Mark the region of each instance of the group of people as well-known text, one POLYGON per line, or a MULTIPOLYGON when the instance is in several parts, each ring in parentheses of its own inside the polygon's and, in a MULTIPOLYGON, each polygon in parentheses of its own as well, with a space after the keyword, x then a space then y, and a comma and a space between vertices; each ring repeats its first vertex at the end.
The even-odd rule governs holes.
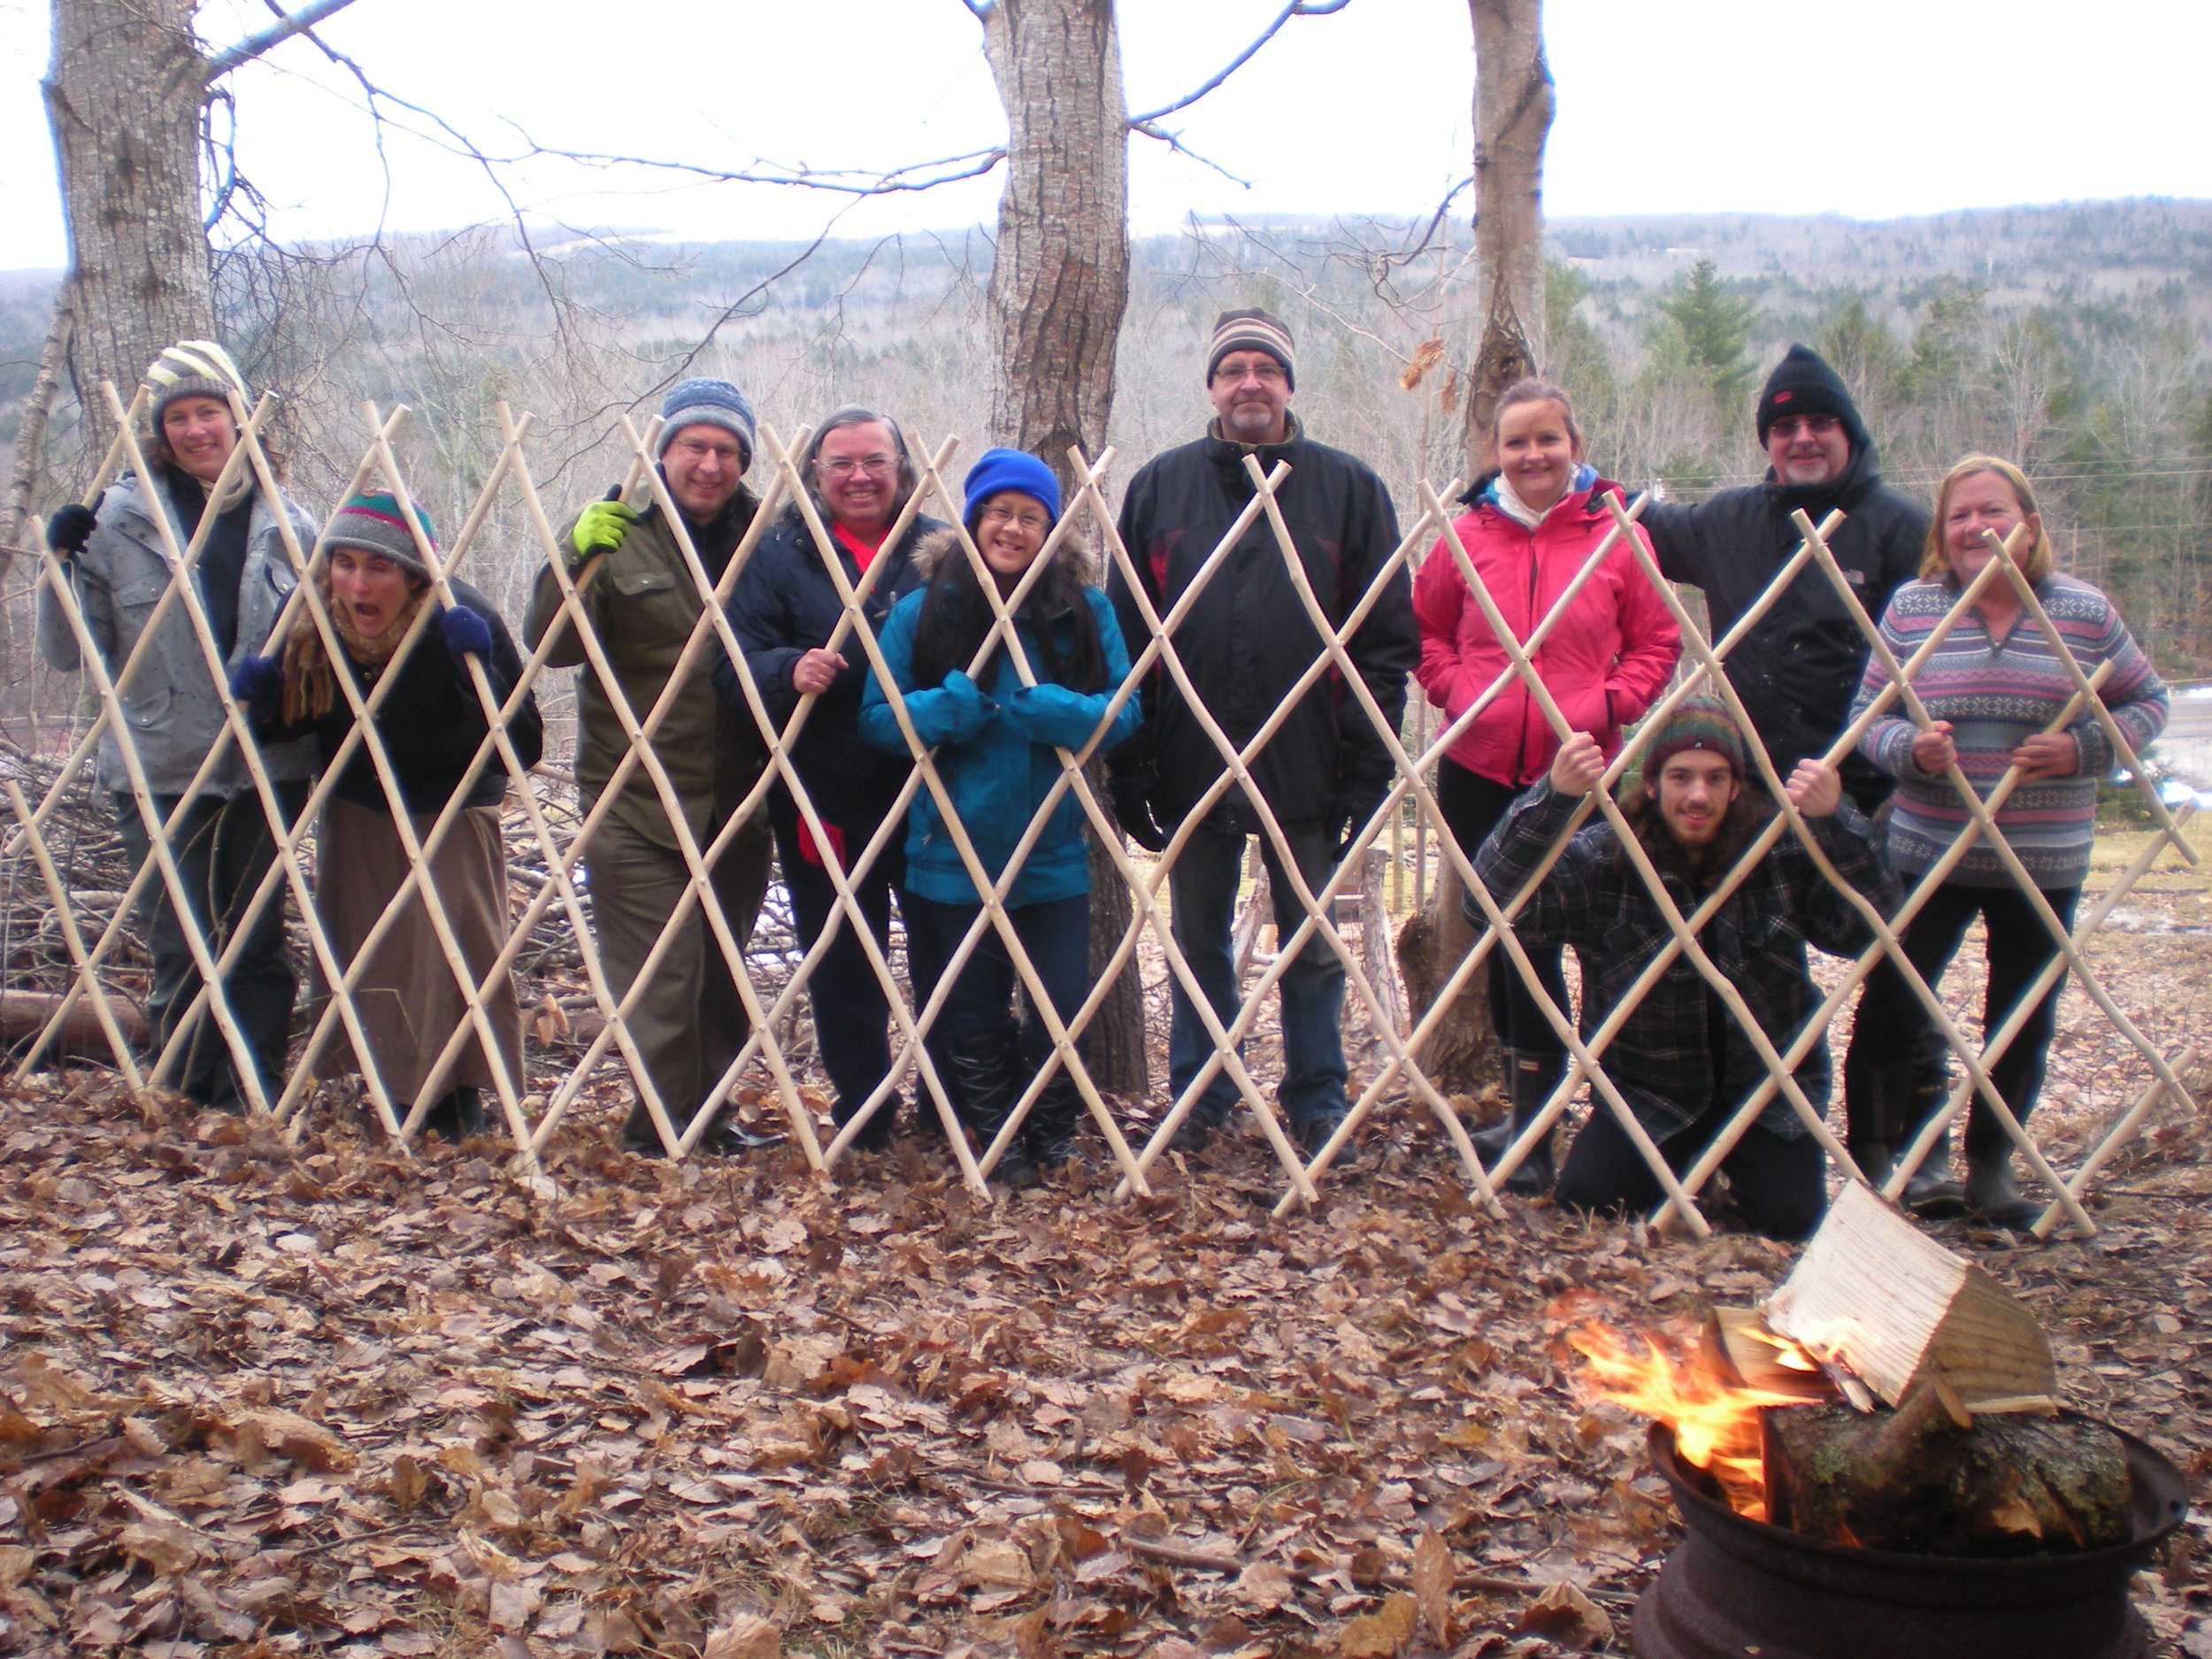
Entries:
MULTIPOLYGON (((1070 770, 1102 756, 1119 828, 1172 863, 1170 1075, 1187 1149, 1224 1129, 1240 1094, 1217 1052, 1240 1010, 1231 926, 1253 836, 1286 941, 1388 798, 1409 677, 1448 723, 1436 794, 1448 829, 1511 924, 1528 972, 1494 957, 1486 1000, 1506 1064, 1508 1113, 1479 1142, 1486 1160, 1525 1141, 1513 1187, 1594 1211, 1645 1206, 1662 1192, 1638 1141, 1686 1169, 1769 1074, 1733 1000, 1777 1050, 1791 1048, 1817 1004, 1804 946, 1854 956, 1971 824, 1961 794, 2011 780, 1995 825, 2043 901, 1985 837, 1902 926, 1901 952, 1932 983, 1978 914, 1992 939, 1985 1027, 1994 1032, 2057 952, 2045 914, 2069 918, 2086 866, 2096 785, 2116 752, 2045 626, 2093 672, 2116 728, 2139 749, 2163 726, 2165 691, 2104 595, 2057 573, 2028 480, 2005 461, 1970 456, 1942 481, 1932 515, 1880 480, 1873 445, 1842 381, 1814 352, 1792 346, 1758 400, 1765 480, 1619 526, 1566 393, 1532 379, 1501 396, 1466 509, 1410 575, 1389 492, 1372 467, 1304 431, 1291 330, 1256 308, 1221 314, 1205 357, 1208 430, 1138 470, 1119 513, 1129 563, 1100 577, 1049 466, 1018 450, 987 450, 967 472, 959 527, 918 511, 918 471, 895 419, 855 405, 824 420, 800 459, 804 495, 761 524, 751 404, 726 380, 686 380, 664 398, 653 478, 579 511, 531 595, 524 645, 578 673, 578 754, 593 933, 643 1074, 622 1138, 647 1154, 721 1106, 750 1027, 726 942, 695 901, 695 857, 741 951, 778 869, 810 966, 809 1003, 839 1130, 863 1148, 887 1145, 903 1107, 884 977, 896 910, 932 1071, 978 1147, 1005 1139, 995 1179, 1023 1187, 1076 1156, 1083 1101, 1056 1040, 1091 995, 1089 833, 1070 770), (1602 1062, 1641 1135, 1598 1101, 1562 1165, 1532 1129, 1562 1087, 1572 1023, 1563 950, 1578 957, 1581 1030, 1594 1031, 1674 937, 1653 882, 1683 916, 1710 907, 1698 941, 1732 1000, 1679 952, 1623 1022, 1602 1062), (1651 568, 1702 590, 1734 699, 1678 698, 1644 736, 1619 817, 1563 835, 1678 671, 1682 637, 1651 568), (1844 514, 1826 546, 1897 660, 1915 652, 1977 579, 1976 603, 1875 718, 1889 671, 1826 572, 1809 566, 1739 630, 1800 541, 1795 512, 1844 514), (1806 826, 1735 870, 1777 810, 1771 775, 1806 826), (2026 602, 1989 548, 2013 533, 2026 602), (1255 479, 1282 464, 1270 511, 1254 511, 1255 479), (699 626, 719 604, 734 653, 699 626), (1133 685, 1131 649, 1164 639, 1133 685), (764 784, 773 732, 788 771, 764 784)), ((40 645, 57 668, 104 663, 135 755, 105 733, 98 770, 133 850, 165 833, 266 1094, 281 1073, 292 999, 280 896, 248 912, 276 849, 239 745, 208 759, 226 716, 204 655, 222 662, 287 823, 319 771, 341 766, 318 826, 317 906, 391 1095, 457 1135, 476 1127, 496 1068, 520 1087, 519 1022, 498 961, 506 923, 498 818, 507 756, 534 765, 541 734, 514 642, 481 593, 441 574, 429 519, 380 492, 345 503, 307 565, 319 608, 300 603, 284 541, 314 541, 310 518, 235 455, 244 383, 217 348, 184 342, 150 373, 155 486, 127 477, 48 525, 84 634, 42 588, 40 645), (197 613, 161 596, 195 536, 197 613), (472 1020, 443 933, 493 997, 472 1020), (488 699, 510 741, 481 756, 488 699), (373 703, 378 745, 363 742, 355 704, 373 703)), ((1877 1179, 1947 1100, 1947 1048, 1907 979, 1886 962, 1870 974, 1844 1071, 1851 1154, 1877 1179)), ((1281 1113, 1306 1152, 1335 1137, 1347 1112, 1342 963, 1315 929, 1280 971, 1281 1113)), ((1777 1097, 1722 1164, 1747 1225, 1802 1238, 1823 1210, 1823 1157, 1797 1110, 1777 1097)), ((1976 1102, 1962 1187, 1941 1141, 1906 1188, 1909 1203, 2025 1225, 2003 1126, 1976 1102)), ((148 891, 151 1025, 165 1043, 200 1002, 201 975, 165 880, 148 891)), ((1991 1071, 2015 1118, 2033 1107, 2058 993, 2049 989, 1991 1071)), ((188 1034, 179 1087, 218 1106, 248 1092, 204 1019, 188 1034)), ((1796 1065, 1797 1088, 1824 1107, 1830 1065, 1817 1040, 1796 1065)), ((756 1141, 720 1111, 702 1144, 733 1151, 756 1141)))

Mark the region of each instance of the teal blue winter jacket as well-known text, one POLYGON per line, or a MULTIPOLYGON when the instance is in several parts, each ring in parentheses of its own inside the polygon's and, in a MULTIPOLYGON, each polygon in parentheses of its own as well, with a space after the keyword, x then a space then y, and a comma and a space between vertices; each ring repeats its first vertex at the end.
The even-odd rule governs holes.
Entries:
MULTIPOLYGON (((1056 749, 1020 730, 1007 707, 1021 683, 1006 652, 995 653, 984 692, 993 709, 981 731, 964 741, 941 742, 935 749, 935 767, 987 872, 996 880, 1063 768, 1056 749)), ((1006 898, 1010 908, 1069 898, 1089 890, 1085 814, 1071 783, 1029 853, 1006 898)), ((926 899, 953 905, 980 902, 933 794, 920 786, 908 811, 906 888, 926 899)), ((936 728, 933 712, 951 695, 943 688, 915 689, 911 649, 926 590, 918 590, 898 602, 879 638, 889 670, 925 741, 936 728)), ((1085 696, 1087 736, 1102 722, 1114 693, 1129 675, 1130 661, 1112 609, 1102 592, 1087 588, 1085 595, 1097 625, 1108 676, 1105 688, 1085 696)), ((903 755, 909 749, 880 684, 870 677, 860 712, 861 735, 879 749, 903 755)), ((1119 709, 1098 747, 1102 753, 1127 739, 1139 725, 1138 700, 1133 694, 1119 709)), ((1030 629, 1020 627, 1026 657, 1037 660, 1030 629)), ((1055 641, 1065 655, 1072 638, 1055 641)))

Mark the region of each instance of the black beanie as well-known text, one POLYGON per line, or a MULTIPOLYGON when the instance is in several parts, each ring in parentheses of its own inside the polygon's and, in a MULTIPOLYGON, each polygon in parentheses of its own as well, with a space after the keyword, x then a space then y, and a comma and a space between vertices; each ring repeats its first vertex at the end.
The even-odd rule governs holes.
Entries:
POLYGON ((1865 448, 1869 436, 1843 380, 1822 357, 1805 345, 1793 342, 1769 377, 1757 406, 1756 428, 1759 443, 1765 446, 1770 426, 1778 419, 1804 415, 1827 415, 1839 419, 1854 449, 1865 448))

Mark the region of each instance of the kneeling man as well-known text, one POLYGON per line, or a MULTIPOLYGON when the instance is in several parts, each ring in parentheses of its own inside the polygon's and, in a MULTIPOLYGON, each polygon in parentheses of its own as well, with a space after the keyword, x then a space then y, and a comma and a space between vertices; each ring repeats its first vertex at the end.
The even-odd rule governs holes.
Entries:
MULTIPOLYGON (((1601 1061, 1673 1169, 1686 1169, 1769 1074, 1747 1034, 1687 956, 1678 956, 1638 1004, 1601 1061)), ((1623 800, 1623 813, 1685 918, 1707 899, 1776 810, 1763 788, 1747 778, 1742 734, 1723 703, 1701 698, 1683 703, 1655 733, 1645 750, 1643 781, 1623 800)), ((1732 984, 1777 1049, 1786 1051, 1820 1000, 1806 967, 1805 943, 1853 957, 1870 941, 1871 931, 1792 834, 1770 849, 1700 931, 1701 948, 1732 984)), ((1571 942, 1583 966, 1583 1032, 1594 1031, 1671 936, 1659 907, 1609 823, 1596 822, 1577 833, 1514 926, 1525 944, 1571 942)), ((1810 1235, 1824 1207, 1822 1149, 1786 1102, 1777 1096, 1723 1163, 1740 1218, 1757 1232, 1793 1241, 1810 1235)), ((1557 840, 1579 800, 1598 784, 1607 763, 1594 739, 1578 733, 1561 749, 1548 778, 1524 795, 1477 854, 1476 872, 1501 904, 1509 902, 1557 840)), ((1786 787, 1812 836, 1839 874, 1886 915, 1897 901, 1896 885, 1834 769, 1810 759, 1798 764, 1786 787)), ((1658 1180, 1602 1102, 1571 1147, 1555 1191, 1560 1203, 1593 1210, 1652 1208, 1664 1196, 1658 1180)), ((1814 1045, 1797 1068, 1797 1081, 1816 1108, 1827 1101, 1830 1068, 1824 1042, 1814 1045)), ((1485 919, 1470 902, 1467 913, 1479 928, 1485 919)))

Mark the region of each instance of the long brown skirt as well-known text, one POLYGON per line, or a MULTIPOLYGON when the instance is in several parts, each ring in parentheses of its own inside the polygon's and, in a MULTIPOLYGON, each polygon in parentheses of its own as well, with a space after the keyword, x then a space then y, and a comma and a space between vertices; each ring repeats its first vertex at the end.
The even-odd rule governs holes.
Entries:
MULTIPOLYGON (((383 1086, 400 1111, 432 1090, 439 1096, 462 1085, 493 1089, 493 1073, 478 1037, 472 1034, 442 1077, 429 1074, 456 1027, 467 1021, 467 1003, 417 887, 355 982, 353 997, 383 1086)), ((333 797, 326 806, 319 829, 316 903, 340 962, 349 966, 410 869, 409 855, 388 813, 333 797)), ((499 812, 495 807, 465 809, 434 857, 426 885, 434 888, 462 950, 471 980, 480 983, 495 961, 508 934, 506 879, 499 812)), ((509 1073, 519 1092, 523 1083, 520 1018, 511 975, 502 975, 485 1004, 509 1073)), ((435 818, 415 814, 411 820, 419 841, 427 839, 435 818)), ((344 1052, 342 1033, 332 1045, 344 1052)))

